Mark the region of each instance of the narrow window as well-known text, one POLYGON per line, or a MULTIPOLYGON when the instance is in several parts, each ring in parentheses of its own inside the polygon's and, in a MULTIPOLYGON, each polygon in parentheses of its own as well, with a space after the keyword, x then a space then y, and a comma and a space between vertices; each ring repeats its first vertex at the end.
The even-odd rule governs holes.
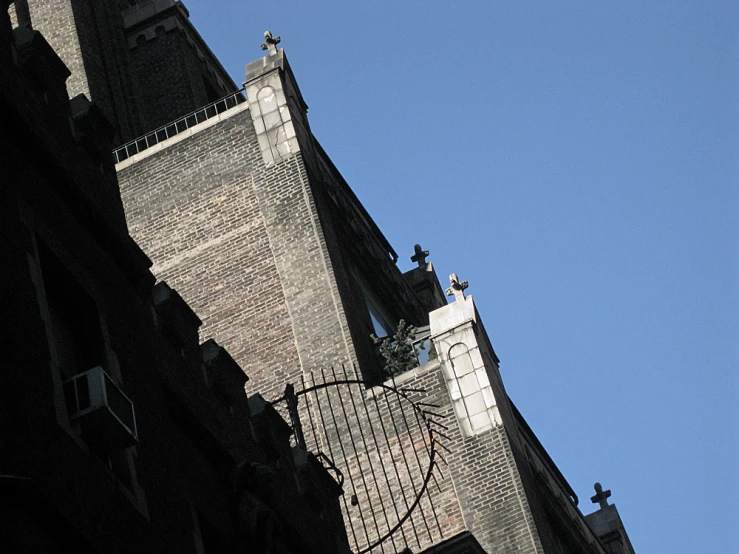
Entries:
POLYGON ((92 298, 77 282, 70 272, 42 241, 37 241, 40 262, 47 305, 49 311, 52 335, 51 340, 57 356, 58 364, 63 380, 65 380, 99 365, 105 365, 104 347, 97 307, 92 298))

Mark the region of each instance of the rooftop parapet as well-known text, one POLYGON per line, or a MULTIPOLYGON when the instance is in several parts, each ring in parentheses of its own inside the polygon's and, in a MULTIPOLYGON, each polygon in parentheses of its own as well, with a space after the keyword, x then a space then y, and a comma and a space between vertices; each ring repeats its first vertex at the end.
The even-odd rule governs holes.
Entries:
POLYGON ((595 483, 594 488, 596 494, 591 497, 591 502, 599 505, 599 510, 585 516, 587 524, 597 536, 609 554, 634 554, 634 550, 626 531, 615 504, 609 504, 608 499, 612 494, 610 490, 604 491, 600 483, 595 483))
MULTIPOLYGON (((189 130, 191 135, 195 130, 194 128, 200 126, 207 121, 215 119, 235 107, 245 102, 242 88, 160 127, 148 133, 118 147, 113 150, 113 163, 118 164, 141 153, 176 137, 181 136, 185 137, 189 130)), ((135 157, 132 161, 138 161, 135 157)))
POLYGON ((406 281, 416 293, 423 303, 425 309, 429 312, 433 311, 446 305, 447 303, 432 263, 426 259, 429 254, 429 250, 423 250, 419 244, 414 245, 414 255, 410 258, 412 262, 418 263, 418 266, 404 273, 403 276, 406 281))
POLYGON ((269 54, 247 65, 244 85, 250 104, 252 119, 257 135, 262 156, 266 165, 271 165, 297 153, 307 144, 311 144, 311 134, 307 118, 308 107, 304 100, 288 62, 283 49, 276 49, 276 44, 280 41, 279 37, 273 38, 270 31, 266 31, 263 46, 269 54))

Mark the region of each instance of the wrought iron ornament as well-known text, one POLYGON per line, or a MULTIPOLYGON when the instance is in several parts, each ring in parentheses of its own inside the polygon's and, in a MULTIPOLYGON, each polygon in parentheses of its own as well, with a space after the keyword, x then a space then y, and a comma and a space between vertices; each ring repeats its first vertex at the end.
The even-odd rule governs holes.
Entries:
POLYGON ((334 369, 311 372, 303 382, 301 391, 288 386, 284 396, 272 403, 279 410, 286 411, 295 433, 293 437, 297 445, 318 454, 327 469, 331 470, 344 481, 342 507, 353 551, 362 554, 377 548, 381 551, 397 552, 413 543, 420 548, 425 543, 432 543, 442 538, 442 532, 429 486, 432 479, 441 493, 435 472, 442 476, 439 460, 445 463, 440 451, 443 425, 437 419, 444 417, 428 410, 439 406, 415 400, 426 391, 385 384, 370 387, 355 370, 350 375, 344 367, 338 374, 334 369))

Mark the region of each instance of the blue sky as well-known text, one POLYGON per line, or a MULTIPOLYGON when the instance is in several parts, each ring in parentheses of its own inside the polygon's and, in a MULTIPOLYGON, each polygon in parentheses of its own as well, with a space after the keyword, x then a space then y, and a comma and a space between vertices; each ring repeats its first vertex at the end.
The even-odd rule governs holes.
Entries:
POLYGON ((737 78, 739 5, 734 2, 320 2, 264 2, 186 0, 192 21, 239 84, 245 64, 263 55, 258 47, 267 28, 280 37, 307 103, 313 131, 400 255, 400 269, 410 269, 414 242, 429 250, 443 284, 452 270, 467 280, 498 355, 507 390, 579 495, 584 513, 593 510, 589 500, 595 480, 610 488, 638 553, 726 553, 734 549, 737 515, 739 308, 737 149, 737 78))

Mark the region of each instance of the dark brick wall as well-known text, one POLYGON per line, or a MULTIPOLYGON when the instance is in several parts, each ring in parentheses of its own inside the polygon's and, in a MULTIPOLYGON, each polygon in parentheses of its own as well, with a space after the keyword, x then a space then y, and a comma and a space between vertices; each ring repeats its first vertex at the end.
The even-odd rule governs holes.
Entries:
POLYGON ((351 258, 346 255, 332 218, 340 216, 329 212, 322 179, 310 181, 301 153, 275 165, 264 166, 248 111, 243 111, 141 160, 124 164, 119 176, 131 231, 155 262, 154 271, 158 277, 173 283, 204 320, 203 338, 214 337, 228 347, 260 390, 279 392, 287 380, 299 381, 300 368, 306 371, 359 362, 355 352, 361 350, 363 368, 376 362, 369 335, 372 331, 361 291, 350 273, 351 258))
POLYGON ((209 49, 190 22, 188 12, 184 4, 165 1, 151 2, 142 8, 130 7, 123 11, 124 31, 130 53, 131 65, 146 129, 151 130, 183 116, 238 89, 236 85, 209 49))
MULTIPOLYGON (((420 505, 413 511, 412 517, 386 542, 400 552, 406 545, 418 552, 468 529, 487 552, 554 553, 597 553, 580 536, 563 527, 562 510, 550 492, 541 488, 524 459, 516 456, 509 437, 510 432, 517 442, 516 430, 501 426, 474 437, 465 437, 457 423, 439 362, 432 362, 402 375, 389 385, 408 391, 408 402, 390 393, 388 402, 379 388, 365 394, 370 408, 366 414, 360 406, 358 419, 352 414, 353 403, 332 388, 321 394, 320 405, 311 402, 314 409, 321 408, 330 430, 325 434, 322 423, 318 423, 319 444, 322 450, 333 458, 344 473, 346 495, 357 492, 358 506, 344 506, 351 527, 361 543, 366 532, 372 540, 385 531, 386 510, 391 521, 397 510, 402 514, 418 493, 428 462, 426 451, 428 440, 409 430, 408 421, 413 421, 411 402, 421 406, 433 405, 433 419, 444 426, 431 424, 444 435, 435 436, 439 443, 435 448, 437 468, 420 505), (372 445, 373 432, 378 437, 379 447, 370 446, 370 454, 366 455, 367 439, 372 445), (420 463, 415 457, 412 441, 420 455, 420 463), (378 409, 374 403, 374 393, 380 398, 378 409), (348 410, 350 424, 343 424, 348 410), (386 435, 391 448, 384 442, 386 435)), ((316 383, 335 379, 330 371, 315 377, 316 383)), ((312 431, 308 424, 310 416, 304 413, 304 427, 309 435, 312 431)), ((355 401, 361 405, 360 391, 354 390, 355 401)))
MULTIPOLYGON (((172 325, 153 301, 146 257, 124 254, 136 249, 123 224, 101 227, 87 206, 94 202, 106 215, 121 211, 114 195, 82 195, 84 191, 107 190, 113 168, 93 162, 71 134, 68 111, 52 115, 40 108, 59 95, 45 94, 8 55, 0 57, 0 158, 4 177, 0 184, 0 257, 7 266, 0 288, 0 314, 5 324, 2 331, 3 370, 0 374, 0 449, 3 453, 0 496, 14 499, 3 508, 0 535, 12 551, 63 550, 72 543, 78 551, 119 552, 196 552, 197 520, 215 531, 224 551, 242 551, 259 538, 241 532, 233 508, 239 497, 232 494, 231 473, 239 462, 262 464, 274 476, 265 497, 252 499, 268 513, 275 526, 272 547, 277 553, 338 552, 341 534, 338 523, 316 509, 299 489, 283 423, 266 413, 251 414, 244 395, 234 390, 235 403, 229 405, 214 395, 205 379, 197 342, 179 344, 161 332, 172 325), (54 331, 47 293, 52 276, 41 272, 39 250, 42 242, 92 300, 105 351, 105 367, 134 403, 140 442, 115 463, 96 452, 67 416, 57 359, 66 337, 54 331), (70 543, 68 536, 85 539, 70 543)), ((0 18, 0 52, 7 53, 10 38, 7 18, 0 18)), ((38 38, 34 43, 39 57, 49 54, 38 38)))
MULTIPOLYGON (((119 171, 130 227, 154 261, 154 273, 174 283, 205 321, 203 333, 225 343, 252 377, 252 383, 277 398, 287 380, 297 383, 302 374, 312 384, 311 372, 356 362, 365 374, 374 361, 367 336, 371 330, 360 286, 351 272, 363 274, 394 316, 421 325, 420 303, 387 255, 387 248, 356 210, 355 200, 341 188, 346 186, 310 137, 302 137, 301 152, 265 166, 248 109, 241 108, 232 115, 189 136, 163 145, 159 151, 123 163, 119 171)), ((468 529, 488 552, 556 553, 572 543, 574 552, 591 552, 579 536, 564 540, 562 510, 546 506, 546 495, 528 462, 487 335, 481 325, 475 330, 499 404, 503 425, 473 437, 462 437, 440 369, 425 368, 404 380, 402 387, 426 389, 415 400, 439 405, 448 427, 444 453, 448 465, 432 495, 392 541, 399 548, 416 527, 437 525, 430 503, 435 507, 442 532, 421 539, 416 547, 423 548, 468 529)), ((344 464, 345 491, 356 490, 367 475, 358 429, 391 427, 392 416, 383 412, 358 423, 319 433, 311 445, 344 464), (339 452, 334 445, 348 439, 352 446, 339 452)), ((356 530, 365 527, 398 492, 388 484, 368 491, 356 509, 344 507, 356 530)), ((409 447, 410 435, 393 428, 388 433, 397 450, 377 455, 381 466, 390 467, 409 447)), ((321 410, 327 418, 329 404, 338 411, 348 400, 328 392, 321 410)), ((413 488, 412 477, 397 476, 406 491, 413 488)), ((371 538, 383 534, 379 529, 367 530, 371 538)))
MULTIPOLYGON (((189 23, 185 11, 176 6, 156 15, 154 19, 125 31, 120 1, 112 0, 37 0, 30 3, 30 19, 34 28, 41 31, 69 68, 72 74, 67 84, 70 95, 84 94, 98 105, 117 130, 115 144, 123 143, 195 110, 237 88, 217 62, 189 23), (179 25, 166 32, 156 21, 162 17, 179 18, 179 25), (155 33, 145 32, 147 25, 155 29, 155 33), (129 45, 127 33, 135 40, 129 45)), ((16 9, 11 10, 11 19, 17 25, 16 9)))
MULTIPOLYGON (((453 471, 453 461, 448 450, 452 450, 459 437, 459 432, 455 425, 451 406, 443 379, 437 365, 431 363, 412 372, 415 377, 395 383, 399 388, 423 391, 410 393, 409 398, 413 401, 439 406, 430 409, 439 416, 433 418, 445 427, 438 426, 434 428, 446 436, 437 435, 440 444, 435 447, 438 452, 436 478, 429 483, 429 495, 434 506, 435 516, 427 506, 423 513, 432 527, 437 519, 441 529, 442 539, 450 538, 467 529, 463 514, 464 507, 460 500, 453 471)), ((424 548, 430 547, 431 543, 423 543, 424 548)), ((441 542, 437 539, 434 544, 441 542)))
POLYGON ((304 371, 318 369, 355 361, 354 349, 347 334, 347 327, 326 243, 326 238, 318 215, 315 200, 302 157, 300 153, 283 162, 267 167, 260 160, 254 163, 254 186, 270 241, 271 251, 280 275, 281 283, 293 323, 293 331, 304 371))
POLYGON ((307 141, 304 154, 319 218, 327 246, 332 268, 348 329, 362 373, 367 380, 374 381, 379 368, 374 347, 369 335, 374 334, 362 288, 355 275, 362 275, 365 284, 383 305, 395 324, 402 319, 411 325, 420 326, 428 324, 428 315, 420 300, 406 282, 391 256, 396 255, 339 172, 314 138, 307 141))
MULTIPOLYGON (((366 390, 362 385, 342 383, 345 377, 354 378, 354 372, 333 371, 317 372, 308 377, 307 385, 330 383, 327 387, 301 396, 302 422, 309 446, 319 448, 336 463, 344 477, 344 499, 342 503, 353 552, 361 551, 386 533, 412 509, 410 517, 384 544, 385 551, 400 552, 407 546, 417 553, 463 531, 465 527, 450 471, 442 457, 448 458, 443 446, 432 443, 422 412, 430 404, 439 405, 444 413, 451 408, 443 401, 447 391, 438 387, 439 371, 431 364, 404 376, 396 386, 409 392, 397 393, 379 386, 366 390), (433 459, 436 465, 425 492, 422 488, 433 459), (351 495, 357 496, 355 506, 350 503, 351 495)), ((447 438, 435 434, 435 439, 447 446, 447 438)), ((446 433, 440 425, 432 424, 434 429, 446 433)), ((437 419, 442 426, 450 423, 445 419, 437 419)))
POLYGON ((467 526, 487 551, 518 552, 543 552, 540 541, 511 449, 505 429, 500 427, 475 437, 461 440, 452 450, 450 457, 450 471, 453 476, 461 504, 465 507, 464 516, 467 526))
POLYGON ((84 68, 80 42, 77 32, 72 0, 42 0, 35 2, 31 2, 29 6, 33 27, 43 33, 45 37, 73 74, 67 81, 67 87, 71 97, 82 92, 89 96, 89 84, 84 68))
POLYGON ((153 40, 147 40, 145 36, 140 35, 136 46, 130 50, 133 71, 138 85, 138 94, 141 104, 147 131, 157 128, 208 103, 209 99, 205 86, 202 65, 194 49, 187 41, 178 27, 166 33, 162 26, 153 40))
POLYGON ((118 2, 113 0, 35 0, 29 3, 31 22, 35 30, 41 31, 72 73, 67 85, 71 98, 81 93, 96 103, 114 125, 117 131, 115 142, 122 143, 143 133, 143 127, 135 94, 135 88, 128 65, 128 50, 123 33, 123 24, 118 2))
POLYGON ((364 377, 369 381, 376 381, 380 370, 374 344, 370 336, 375 333, 361 286, 353 274, 364 274, 368 285, 378 297, 384 299, 388 312, 394 316, 396 321, 404 319, 412 324, 419 324, 413 314, 404 313, 400 306, 383 298, 387 283, 364 272, 358 265, 376 262, 366 245, 367 237, 356 232, 349 223, 350 214, 342 210, 329 193, 327 189, 332 186, 332 176, 325 171, 321 171, 319 161, 311 156, 311 180, 318 216, 326 243, 330 266, 334 279, 335 293, 341 300, 338 308, 346 322, 345 332, 352 345, 355 357, 351 361, 357 365, 364 377))
POLYGON ((290 372, 299 372, 300 364, 289 312, 266 225, 255 189, 253 167, 256 156, 253 132, 247 111, 242 113, 129 167, 119 173, 130 230, 155 262, 154 271, 158 278, 168 280, 196 310, 204 322, 201 332, 203 340, 213 337, 225 346, 251 377, 250 386, 262 391, 266 397, 273 397, 282 390, 290 372))
MULTIPOLYGON (((196 342, 183 346, 162 335, 163 324, 145 291, 146 260, 127 252, 125 226, 109 166, 79 161, 82 149, 63 130, 65 119, 47 106, 49 128, 2 130, 0 146, 14 162, 3 190, 0 224, 4 257, 12 269, 3 297, 3 320, 16 322, 4 336, 9 370, 3 374, 2 448, 12 452, 7 471, 25 472, 100 550, 113 552, 166 544, 168 550, 192 552, 197 516, 212 525, 228 546, 240 542, 232 520, 227 469, 240 456, 277 468, 275 509, 288 517, 293 540, 281 543, 277 551, 332 551, 331 543, 308 512, 295 487, 294 469, 284 441, 278 446, 250 434, 251 423, 218 402, 204 382, 196 342), (128 487, 59 420, 59 399, 48 370, 52 363, 36 253, 37 237, 47 242, 91 294, 101 314, 112 365, 136 405, 141 438, 133 459, 138 476, 135 487, 128 487), (57 167, 50 169, 34 161, 40 153, 57 167), (53 462, 39 458, 38 452, 55 452, 53 462), (12 184, 24 183, 23 193, 12 184)), ((202 338, 217 338, 252 377, 249 387, 275 399, 287 383, 316 370, 357 362, 365 375, 372 374, 375 361, 369 339, 369 316, 354 271, 364 274, 395 317, 424 324, 419 305, 379 240, 361 236, 372 230, 351 218, 343 182, 311 138, 303 138, 303 152, 266 167, 262 159, 248 109, 239 112, 120 169, 130 229, 153 259, 155 275, 175 286, 203 319, 202 338)), ((457 427, 441 371, 432 364, 404 377, 403 387, 426 390, 410 394, 413 400, 435 404, 446 420, 444 459, 430 493, 392 542, 399 550, 417 528, 433 529, 415 545, 421 549, 469 529, 489 552, 599 552, 585 545, 544 475, 536 472, 506 401, 499 402, 504 426, 467 439, 457 427)), ((140 93, 161 105, 146 117, 168 120, 206 101, 202 65, 178 29, 135 47, 133 65, 142 84, 158 73, 165 78, 140 93), (164 114, 167 100, 178 109, 164 114)), ((64 23, 54 39, 69 48, 77 79, 90 78, 89 89, 128 79, 127 62, 105 66, 122 44, 110 41, 93 58, 95 35, 118 24, 110 3, 55 2, 40 2, 36 20, 47 25, 51 11, 64 23)), ((411 448, 411 434, 395 427, 388 407, 360 422, 360 427, 386 431, 395 449, 380 456, 377 463, 389 467, 411 448)), ((357 525, 398 493, 389 485, 370 490, 350 516, 357 525)), ((357 483, 366 471, 357 452, 348 456, 346 477, 357 483)), ((494 355, 481 326, 477 336, 492 368, 494 355)), ((406 492, 413 488, 417 474, 396 476, 406 492)), ((126 89, 122 86, 107 106, 125 105, 126 89)), ((507 398, 496 368, 494 386, 497 399, 507 398)), ((339 435, 353 437, 358 428, 344 427, 339 435)), ((347 399, 326 395, 337 409, 347 399)), ((33 94, 24 100, 32 110, 33 94)), ((324 434, 317 441, 337 438, 324 434)))

